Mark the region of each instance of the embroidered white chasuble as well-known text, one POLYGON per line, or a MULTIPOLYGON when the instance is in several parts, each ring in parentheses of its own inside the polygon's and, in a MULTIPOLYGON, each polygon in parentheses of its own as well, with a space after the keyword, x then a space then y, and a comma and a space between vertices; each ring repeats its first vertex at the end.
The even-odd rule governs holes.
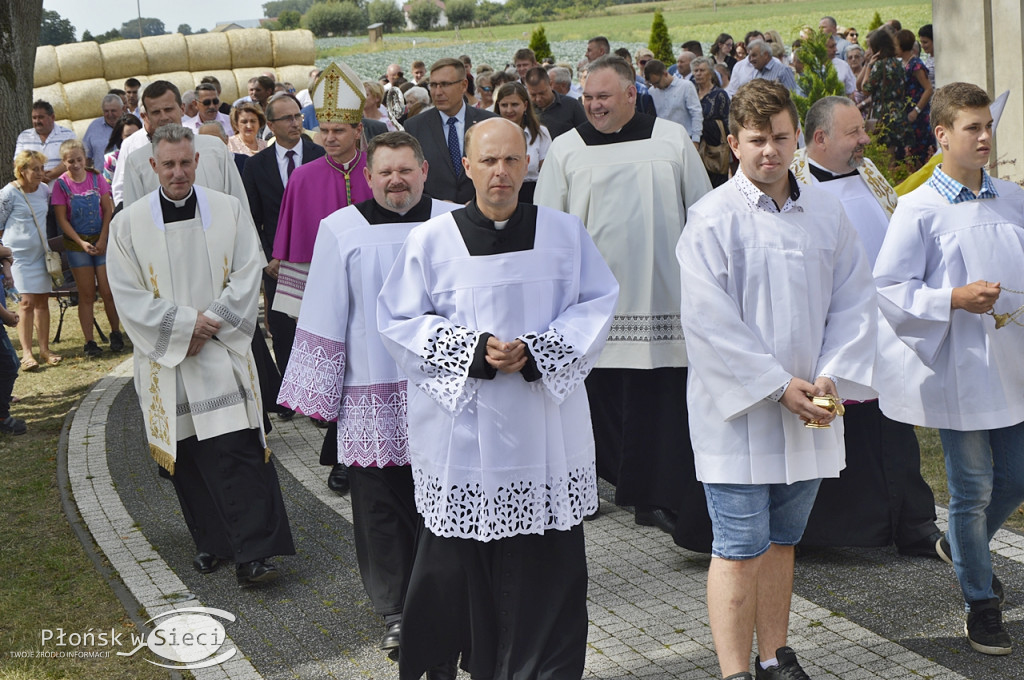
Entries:
POLYGON ((992 316, 951 309, 952 288, 980 280, 1000 282, 1004 288, 995 304, 994 313, 1011 313, 1024 303, 1024 296, 1006 289, 1024 290, 1024 191, 1014 183, 993 178, 999 197, 951 204, 929 185, 923 185, 901 198, 874 269, 881 311, 887 322, 880 326, 879 400, 882 411, 893 420, 922 426, 967 431, 1007 427, 1024 421, 1024 329, 1012 323, 997 330, 992 316))
MULTIPOLYGON (((338 462, 361 467, 379 467, 410 464, 407 442, 407 392, 405 376, 384 347, 377 329, 377 296, 413 223, 370 224, 356 206, 348 206, 320 221, 292 351, 277 402, 305 415, 338 423, 338 462)), ((431 217, 459 208, 455 204, 434 200, 431 204, 431 217)))
POLYGON ((194 435, 201 440, 242 429, 260 428, 262 438, 261 396, 250 344, 255 328, 262 267, 258 238, 249 213, 235 198, 195 186, 198 213, 194 219, 164 224, 157 190, 120 212, 111 225, 108 275, 120 317, 134 345, 135 384, 142 408, 150 449, 159 464, 173 472, 177 441, 194 435), (221 323, 220 329, 195 357, 186 355, 199 312, 221 323))
POLYGON ((782 214, 755 211, 731 181, 714 190, 689 211, 689 219, 676 251, 681 266, 682 318, 690 361, 686 397, 697 478, 708 483, 771 484, 837 476, 846 465, 842 418, 837 418, 828 429, 808 429, 792 411, 766 398, 794 377, 812 382, 823 373, 837 378, 840 398, 871 399, 878 312, 867 258, 858 236, 837 199, 814 187, 803 188, 793 210, 782 214))
POLYGON ((578 218, 539 207, 533 249, 471 257, 454 218, 445 214, 412 229, 378 298, 378 321, 385 346, 410 380, 408 403, 409 442, 417 508, 429 530, 437 536, 466 538, 484 541, 572 528, 598 507, 592 426, 583 382, 601 351, 613 315, 618 285, 578 218), (529 346, 542 378, 528 383, 521 374, 498 373, 490 380, 468 377, 478 340, 485 331, 506 342, 518 338, 529 346))

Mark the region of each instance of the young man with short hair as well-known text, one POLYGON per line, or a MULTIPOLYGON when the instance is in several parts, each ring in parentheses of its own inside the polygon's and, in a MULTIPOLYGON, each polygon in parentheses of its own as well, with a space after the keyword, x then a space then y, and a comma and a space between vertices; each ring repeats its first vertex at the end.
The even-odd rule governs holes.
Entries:
POLYGON ((812 403, 811 397, 870 399, 875 347, 877 309, 867 256, 838 199, 815 187, 800 186, 788 168, 797 146, 797 111, 787 89, 779 83, 758 79, 743 86, 731 101, 728 141, 741 166, 735 177, 692 206, 676 250, 681 272, 682 323, 690 366, 687 399, 697 476, 703 483, 714 532, 707 596, 711 630, 723 678, 750 680, 749 663, 755 630, 760 654, 755 668, 757 680, 800 680, 808 677, 786 643, 796 544, 800 541, 821 477, 837 477, 844 466, 843 424, 834 412, 812 403))
POLYGON ((938 551, 953 563, 967 607, 966 634, 973 649, 986 654, 1010 654, 1012 643, 1001 622, 1001 586, 993 573, 989 542, 1008 516, 1024 503, 1024 364, 1019 360, 1024 344, 1016 326, 1024 299, 1024 278, 1020 264, 1024 256, 1024 190, 1012 182, 990 178, 985 169, 990 157, 993 124, 988 93, 969 83, 953 83, 938 90, 933 100, 931 122, 944 159, 925 184, 900 199, 876 262, 875 278, 885 322, 880 329, 880 355, 884 362, 878 386, 882 411, 890 418, 920 426, 938 428, 944 451, 950 495, 948 536, 939 540, 938 551))

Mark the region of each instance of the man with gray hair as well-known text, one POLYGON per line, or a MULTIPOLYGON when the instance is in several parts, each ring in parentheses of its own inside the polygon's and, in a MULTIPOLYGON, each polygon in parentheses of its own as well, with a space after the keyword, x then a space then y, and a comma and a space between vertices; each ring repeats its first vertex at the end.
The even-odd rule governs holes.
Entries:
POLYGON ((797 87, 793 71, 773 57, 770 46, 764 40, 754 39, 747 46, 747 59, 753 70, 751 79, 763 79, 771 81, 778 81, 792 93, 796 91, 797 87))
POLYGON ((567 68, 560 66, 555 66, 548 70, 548 75, 550 79, 552 89, 557 93, 563 96, 568 96, 579 99, 579 94, 573 92, 573 87, 572 74, 567 68))
MULTIPOLYGON (((886 546, 895 542, 901 555, 938 557, 935 546, 941 535, 936 526, 933 492, 921 476, 919 447, 913 426, 891 420, 880 412, 877 399, 847 405, 845 419, 846 468, 839 477, 823 480, 801 544, 824 546, 886 546), (854 497, 862 501, 852 505, 848 500, 854 497)), ((867 252, 869 262, 873 267, 898 197, 872 162, 864 156, 864 146, 870 141, 858 107, 847 97, 830 96, 819 100, 807 111, 805 125, 806 148, 796 152, 791 168, 798 181, 819 186, 841 200, 867 252)))
POLYGON ((102 169, 106 151, 112 131, 118 120, 125 110, 124 100, 118 94, 108 93, 103 98, 101 102, 102 116, 92 121, 82 139, 86 157, 92 167, 98 169, 102 169))
POLYGON ((267 557, 295 552, 276 472, 262 426, 262 400, 251 344, 256 322, 262 259, 249 211, 236 198, 195 184, 198 159, 192 131, 176 124, 162 126, 154 132, 149 159, 150 173, 156 175, 159 186, 115 216, 110 232, 108 276, 121 319, 134 344, 135 379, 151 455, 170 475, 196 548, 193 567, 201 573, 211 573, 225 561, 235 562, 238 585, 246 587, 272 580, 279 574, 267 557))
POLYGON ((819 29, 824 33, 834 36, 836 43, 837 57, 845 60, 845 55, 847 48, 852 44, 839 35, 837 22, 835 18, 830 16, 824 16, 819 23, 819 29))
POLYGON ((591 62, 582 98, 588 121, 554 139, 542 167, 535 196, 535 203, 579 216, 621 285, 620 293, 606 348, 586 382, 594 423, 598 474, 617 486, 615 503, 636 507, 636 522, 673 532, 684 485, 695 485, 684 398, 687 359, 680 321, 679 267, 672 253, 687 219, 686 210, 712 188, 688 131, 677 123, 635 111, 637 92, 631 66, 619 57, 608 55, 591 62))

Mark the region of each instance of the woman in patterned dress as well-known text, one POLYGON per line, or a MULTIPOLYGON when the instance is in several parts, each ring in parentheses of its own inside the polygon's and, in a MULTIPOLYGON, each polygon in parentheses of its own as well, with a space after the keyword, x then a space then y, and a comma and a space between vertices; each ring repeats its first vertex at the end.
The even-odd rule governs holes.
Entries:
POLYGON ((904 146, 905 122, 904 112, 906 103, 905 74, 902 62, 896 54, 896 45, 893 36, 883 29, 877 29, 867 36, 870 53, 858 79, 858 88, 871 98, 865 118, 875 121, 873 132, 878 140, 887 146, 894 155, 904 146))

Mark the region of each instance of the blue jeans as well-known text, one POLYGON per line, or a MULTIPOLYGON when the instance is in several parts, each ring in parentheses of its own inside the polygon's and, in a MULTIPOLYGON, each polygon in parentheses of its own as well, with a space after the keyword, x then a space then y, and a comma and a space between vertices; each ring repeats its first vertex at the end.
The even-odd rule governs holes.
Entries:
POLYGON ((1008 517, 1024 502, 1024 422, 1010 427, 978 431, 939 430, 944 452, 948 483, 951 498, 949 506, 949 538, 955 570, 967 604, 996 597, 992 588, 992 564, 989 542, 1008 517))
POLYGON ((713 529, 712 556, 730 560, 749 560, 767 552, 771 544, 790 546, 799 543, 805 529, 821 480, 813 479, 787 484, 703 484, 713 529))
MULTIPOLYGON (((13 387, 18 374, 20 364, 16 353, 9 339, 5 328, 0 325, 0 420, 4 420, 10 416, 10 404, 13 387)), ((4 289, 0 286, 0 295, 4 289)))

